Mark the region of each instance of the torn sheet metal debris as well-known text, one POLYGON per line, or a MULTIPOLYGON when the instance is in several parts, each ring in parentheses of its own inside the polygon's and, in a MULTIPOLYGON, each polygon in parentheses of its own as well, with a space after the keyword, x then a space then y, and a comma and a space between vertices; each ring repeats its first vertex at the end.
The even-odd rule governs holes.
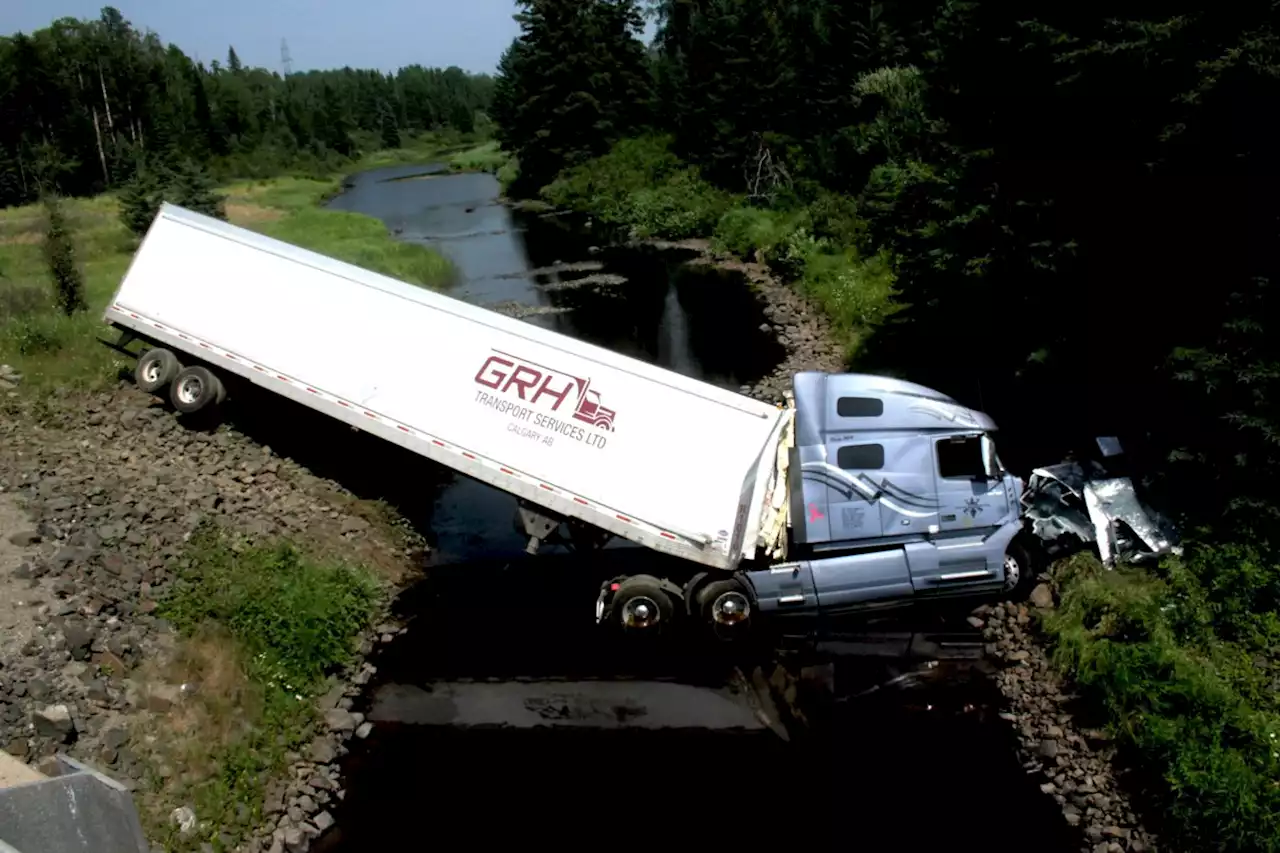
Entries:
MULTIPOLYGON (((1051 554, 1074 549, 1085 543, 1093 543, 1105 565, 1110 566, 1118 559, 1135 562, 1151 559, 1167 553, 1180 553, 1173 526, 1139 501, 1133 482, 1128 477, 1112 477, 1100 463, 1069 461, 1057 465, 1034 469, 1022 497, 1023 514, 1030 524, 1031 532, 1041 540, 1051 554)), ((1119 444, 1115 439, 1099 440, 1099 446, 1106 457, 1119 456, 1119 444)))

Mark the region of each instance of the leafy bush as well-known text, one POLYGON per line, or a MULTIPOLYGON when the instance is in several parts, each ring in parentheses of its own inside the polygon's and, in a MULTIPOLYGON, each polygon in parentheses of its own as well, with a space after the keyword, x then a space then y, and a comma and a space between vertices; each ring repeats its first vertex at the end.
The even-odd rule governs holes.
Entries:
POLYGON ((35 314, 10 320, 3 328, 6 347, 24 356, 58 353, 66 343, 64 326, 56 315, 41 314, 35 314))
POLYGON ((61 202, 52 194, 45 197, 46 227, 43 244, 44 254, 54 288, 54 299, 59 309, 68 316, 87 308, 83 276, 76 263, 74 246, 61 202))
POLYGON ((1083 694, 1105 713, 1110 729, 1159 783, 1153 797, 1179 847, 1235 851, 1280 849, 1280 792, 1274 781, 1280 771, 1280 721, 1273 686, 1274 674, 1257 657, 1261 647, 1274 648, 1274 612, 1269 609, 1277 571, 1248 547, 1196 548, 1183 560, 1169 559, 1156 576, 1133 570, 1104 571, 1091 556, 1078 556, 1055 570, 1063 591, 1062 606, 1044 623, 1055 643, 1054 659, 1079 685, 1083 694))
POLYGON ((713 245, 736 255, 759 262, 768 263, 777 256, 778 251, 797 230, 808 224, 804 212, 781 212, 760 208, 740 206, 731 209, 720 218, 713 235, 713 245))
POLYGON ((379 596, 379 586, 367 572, 340 564, 322 564, 306 558, 287 542, 272 547, 240 548, 226 535, 207 527, 193 537, 186 567, 181 570, 177 584, 163 606, 163 613, 181 632, 192 633, 210 623, 223 627, 243 648, 255 665, 250 669, 293 691, 314 688, 328 672, 348 661, 354 650, 355 639, 372 615, 379 596))
POLYGON ((512 155, 498 170, 496 175, 504 193, 508 191, 512 185, 518 181, 520 176, 520 166, 518 157, 512 155))
POLYGON ((802 288, 817 301, 838 329, 856 333, 878 326, 899 308, 894 301, 894 276, 889 258, 883 253, 862 259, 854 248, 831 252, 819 240, 805 246, 794 239, 788 244, 787 251, 804 256, 802 288))
POLYGON ((607 154, 564 172, 540 192, 546 200, 557 207, 588 213, 605 224, 623 229, 637 237, 681 238, 707 234, 732 201, 732 197, 705 182, 696 168, 685 163, 670 151, 670 138, 649 136, 621 141, 607 154))

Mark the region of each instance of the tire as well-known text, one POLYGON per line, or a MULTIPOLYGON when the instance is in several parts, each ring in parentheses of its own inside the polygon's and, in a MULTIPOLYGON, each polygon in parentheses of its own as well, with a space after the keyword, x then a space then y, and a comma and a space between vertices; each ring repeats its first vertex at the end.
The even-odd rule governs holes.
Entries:
POLYGON ((1007 548, 1004 561, 1005 579, 1003 593, 1009 599, 1017 601, 1027 598, 1036 580, 1036 573, 1032 565, 1029 550, 1015 538, 1007 548))
POLYGON ((709 583, 698 592, 696 600, 698 612, 702 622, 716 639, 727 642, 744 639, 751 633, 753 607, 749 590, 737 579, 725 579, 709 583))
POLYGON ((135 382, 138 388, 146 393, 157 394, 163 392, 183 369, 174 352, 163 348, 153 348, 143 353, 139 358, 134 372, 135 382))
POLYGON ((194 366, 183 369, 174 379, 170 388, 170 399, 176 410, 184 414, 194 414, 218 403, 225 392, 219 379, 207 368, 200 366, 194 366))
POLYGON ((614 594, 612 606, 612 615, 622 629, 629 633, 657 634, 662 632, 674 622, 675 608, 672 599, 655 578, 641 575, 624 580, 614 594))

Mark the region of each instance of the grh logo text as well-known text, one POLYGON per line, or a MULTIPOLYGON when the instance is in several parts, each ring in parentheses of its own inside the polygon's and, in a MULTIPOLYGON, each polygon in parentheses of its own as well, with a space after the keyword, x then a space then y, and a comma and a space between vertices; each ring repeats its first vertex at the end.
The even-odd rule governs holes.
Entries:
POLYGON ((544 404, 551 411, 557 411, 567 401, 573 406, 572 418, 607 431, 613 431, 616 412, 601 405, 601 393, 591 388, 591 380, 577 377, 494 349, 494 353, 486 360, 474 378, 477 383, 505 394, 511 394, 531 405, 544 404))

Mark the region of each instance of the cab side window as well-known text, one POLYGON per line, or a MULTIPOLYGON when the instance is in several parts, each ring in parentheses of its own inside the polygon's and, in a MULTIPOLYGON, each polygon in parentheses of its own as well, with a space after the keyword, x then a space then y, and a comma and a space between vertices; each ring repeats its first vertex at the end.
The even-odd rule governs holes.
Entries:
POLYGON ((939 473, 940 477, 946 479, 986 479, 981 440, 980 436, 965 436, 963 437, 940 439, 936 444, 939 473))
POLYGON ((852 470, 878 470, 884 468, 885 458, 885 453, 883 445, 877 444, 865 444, 863 445, 851 445, 839 448, 837 452, 837 464, 841 469, 852 470))

